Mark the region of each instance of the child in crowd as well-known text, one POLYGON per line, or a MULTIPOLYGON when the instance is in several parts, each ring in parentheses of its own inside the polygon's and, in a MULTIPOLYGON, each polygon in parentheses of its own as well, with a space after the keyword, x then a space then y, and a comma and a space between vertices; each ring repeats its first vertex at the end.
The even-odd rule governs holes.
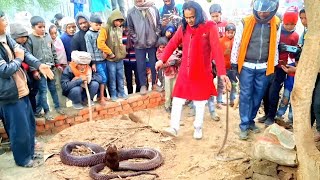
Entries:
MULTIPOLYGON (((181 63, 181 59, 182 53, 180 50, 176 50, 168 60, 162 67, 162 71, 164 72, 165 80, 165 108, 166 112, 171 113, 172 100, 171 95, 172 97, 172 92, 175 84, 178 72, 179 67, 181 63)), ((163 53, 164 49, 168 42, 166 37, 161 37, 158 39, 157 46, 158 48, 156 54, 158 59, 160 59, 163 53)))
MULTIPOLYGON (((102 82, 100 85, 100 97, 99 95, 100 100, 100 104, 104 106, 106 105, 106 100, 104 95, 105 93, 105 88, 107 84, 108 80, 108 74, 105 54, 98 48, 97 41, 99 34, 99 30, 101 29, 102 21, 101 17, 100 16, 96 14, 92 14, 90 18, 90 28, 86 33, 84 37, 86 42, 87 51, 91 54, 92 64, 92 71, 94 72, 98 72, 98 73, 102 78, 102 82)), ((108 54, 107 54, 109 58, 115 58, 114 54, 112 52, 108 54)))
POLYGON ((74 35, 76 31, 76 24, 74 18, 68 17, 64 17, 61 21, 63 33, 62 34, 60 37, 62 41, 66 52, 67 60, 68 64, 71 60, 71 56, 72 46, 71 47, 72 38, 74 35))
MULTIPOLYGON (((24 62, 22 62, 23 69, 26 71, 27 77, 28 82, 27 80, 29 91, 30 91, 28 96, 34 113, 36 112, 36 96, 38 92, 38 81, 35 80, 31 71, 30 70, 29 65, 24 62)), ((13 39, 19 44, 24 47, 28 39, 28 33, 27 31, 22 24, 14 23, 12 24, 10 24, 10 34, 13 39)))
POLYGON ((124 91, 124 74, 123 59, 126 55, 126 51, 122 41, 123 30, 122 29, 122 25, 124 21, 124 18, 120 10, 113 10, 108 20, 107 26, 101 28, 99 36, 97 41, 98 47, 103 53, 109 55, 106 60, 109 76, 109 84, 110 96, 112 101, 116 101, 118 97, 126 99, 128 98, 124 91), (114 57, 113 54, 117 54, 114 57))
MULTIPOLYGON (((64 46, 60 38, 59 36, 58 38, 58 30, 56 26, 55 25, 51 25, 49 28, 49 33, 54 44, 56 51, 58 61, 62 68, 65 69, 67 65, 67 58, 64 46)), ((60 80, 62 72, 63 71, 58 71, 56 74, 55 78, 56 82, 56 87, 58 95, 60 101, 61 107, 65 108, 66 106, 66 97, 62 95, 62 90, 60 80)))
MULTIPOLYGON (((225 28, 225 36, 221 38, 220 37, 220 42, 224 55, 225 65, 227 72, 227 74, 230 80, 232 85, 231 89, 230 98, 230 106, 233 107, 235 98, 236 98, 237 88, 237 81, 236 76, 237 72, 231 70, 231 64, 230 60, 232 47, 233 46, 233 42, 236 30, 236 26, 232 23, 228 23, 225 28)), ((222 99, 222 94, 218 94, 218 99, 222 99)))
MULTIPOLYGON (((58 61, 56 51, 51 38, 45 31, 45 22, 43 18, 39 16, 33 16, 30 21, 33 31, 33 33, 29 35, 29 38, 26 44, 26 49, 33 54, 36 58, 40 60, 41 63, 45 64, 50 65, 52 70, 56 67, 59 71, 63 70, 58 61)), ((38 72, 38 71, 31 67, 33 71, 33 77, 37 80, 39 80, 39 92, 37 98, 37 106, 35 116, 40 118, 42 109, 44 110, 46 120, 53 120, 54 118, 50 115, 50 111, 49 106, 47 102, 47 89, 49 89, 51 96, 53 100, 56 111, 60 114, 65 114, 63 110, 61 109, 57 92, 54 79, 52 80, 48 79, 38 72)))

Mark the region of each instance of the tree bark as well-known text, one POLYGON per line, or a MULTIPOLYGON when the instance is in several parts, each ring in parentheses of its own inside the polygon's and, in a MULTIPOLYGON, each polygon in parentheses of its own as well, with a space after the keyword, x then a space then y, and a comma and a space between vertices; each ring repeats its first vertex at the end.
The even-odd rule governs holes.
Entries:
POLYGON ((320 69, 320 36, 319 32, 320 26, 320 0, 304 0, 308 22, 308 30, 307 35, 305 38, 305 43, 295 76, 295 82, 291 97, 294 114, 294 134, 296 143, 299 166, 298 167, 298 179, 305 180, 320 180, 320 153, 315 144, 313 137, 313 132, 310 125, 310 110, 313 92, 317 75, 320 69))

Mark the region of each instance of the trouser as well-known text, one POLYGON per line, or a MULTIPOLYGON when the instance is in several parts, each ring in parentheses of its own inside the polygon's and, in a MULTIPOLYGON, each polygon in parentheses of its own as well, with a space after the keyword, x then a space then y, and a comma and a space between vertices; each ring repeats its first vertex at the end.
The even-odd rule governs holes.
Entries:
POLYGON ((283 70, 282 68, 276 67, 275 68, 274 79, 270 87, 269 96, 268 118, 272 120, 274 120, 274 118, 276 114, 279 101, 279 94, 282 87, 287 74, 283 70))
POLYGON ((125 1, 123 0, 111 0, 112 6, 112 10, 118 9, 117 8, 118 5, 121 12, 123 15, 124 16, 126 16, 125 12, 126 14, 125 7, 125 1))
POLYGON ((176 81, 176 75, 174 78, 170 78, 165 76, 165 108, 170 108, 172 104, 172 95, 173 89, 175 85, 176 81))
POLYGON ((79 12, 83 12, 83 4, 79 3, 74 3, 74 17, 76 17, 79 12))
POLYGON ((11 150, 12 150, 15 162, 17 165, 22 166, 26 165, 32 158, 34 154, 35 138, 35 120, 31 105, 28 97, 27 96, 18 100, 17 102, 3 105, 0 106, 0 117, 3 121, 4 127, 7 133, 10 140, 11 146, 11 150))
POLYGON ((139 76, 138 77, 137 65, 136 61, 124 61, 124 67, 125 75, 127 86, 128 94, 132 94, 133 92, 133 85, 132 78, 133 80, 132 72, 134 72, 136 88, 136 93, 140 91, 139 76))
MULTIPOLYGON (((186 99, 179 98, 177 97, 173 97, 172 106, 171 116, 170 127, 176 129, 174 130, 178 131, 180 127, 180 122, 181 118, 182 108, 186 101, 186 99)), ((193 101, 194 107, 195 105, 196 111, 195 120, 193 124, 195 129, 202 128, 203 124, 204 115, 205 107, 207 100, 202 100, 204 101, 193 101)))
POLYGON ((56 83, 55 79, 52 80, 45 78, 42 74, 41 77, 39 81, 39 91, 37 97, 37 104, 36 113, 39 114, 43 107, 43 109, 45 113, 49 112, 49 106, 47 100, 47 90, 49 89, 54 105, 55 109, 60 108, 60 105, 58 96, 56 88, 56 83))
POLYGON ((28 84, 29 92, 30 90, 28 97, 29 95, 30 104, 31 102, 32 109, 35 114, 36 111, 36 105, 37 107, 36 101, 36 97, 38 93, 38 81, 33 78, 33 76, 32 72, 29 72, 27 73, 28 77, 28 84))
POLYGON ((287 89, 284 89, 283 96, 280 103, 279 107, 276 114, 278 117, 282 117, 285 113, 288 107, 289 107, 289 111, 288 116, 289 122, 291 122, 292 124, 293 120, 292 107, 290 101, 291 91, 287 89))
POLYGON ((250 126, 252 126, 255 124, 254 119, 255 118, 259 108, 268 83, 270 77, 266 75, 266 69, 253 69, 245 67, 242 67, 242 69, 240 73, 240 88, 239 105, 240 119, 241 121, 239 126, 242 131, 248 130, 250 126))
POLYGON ((311 126, 313 126, 313 125, 316 120, 316 128, 319 133, 320 131, 320 72, 317 77, 317 78, 314 91, 313 94, 311 109, 311 126))
POLYGON ((263 97, 263 103, 265 116, 267 116, 269 111, 269 98, 270 88, 272 83, 274 79, 274 74, 269 75, 270 77, 270 79, 267 85, 267 87, 263 97))
POLYGON ((156 58, 156 48, 154 47, 155 48, 137 49, 135 48, 136 57, 138 74, 139 78, 140 86, 145 86, 147 85, 146 66, 146 55, 148 52, 148 57, 150 65, 152 77, 152 84, 155 84, 156 78, 156 72, 155 68, 156 58))
POLYGON ((116 98, 119 96, 123 96, 125 95, 124 88, 124 73, 123 60, 119 60, 121 61, 115 62, 107 61, 108 74, 109 80, 109 85, 110 97, 116 98))
MULTIPOLYGON (((55 79, 55 85, 58 97, 60 103, 60 107, 66 108, 67 97, 66 99, 66 97, 62 95, 62 91, 61 82, 60 83, 62 72, 58 70, 57 69, 54 77, 55 79)), ((52 98, 53 99, 52 95, 51 98, 48 98, 48 102, 51 109, 55 106, 54 105, 52 98)), ((47 97, 49 97, 49 91, 47 94, 47 97)))
MULTIPOLYGON (((85 99, 86 95, 85 89, 84 88, 80 86, 77 86, 73 88, 69 91, 68 97, 72 102, 73 104, 77 104, 81 103, 85 99)), ((99 87, 99 83, 95 81, 91 81, 88 85, 89 92, 91 100, 93 100, 94 96, 97 94, 99 87)))

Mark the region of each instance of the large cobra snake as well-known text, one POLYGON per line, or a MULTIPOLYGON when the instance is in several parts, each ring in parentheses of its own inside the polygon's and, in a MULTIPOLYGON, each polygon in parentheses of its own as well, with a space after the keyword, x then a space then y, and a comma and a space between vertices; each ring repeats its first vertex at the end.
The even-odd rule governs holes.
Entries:
POLYGON ((159 151, 151 148, 143 148, 121 149, 119 151, 115 145, 110 145, 106 150, 100 146, 92 143, 82 142, 71 142, 64 145, 61 150, 60 156, 62 163, 73 166, 79 166, 81 167, 92 166, 89 173, 90 177, 97 180, 105 180, 122 177, 123 178, 145 174, 149 174, 153 175, 158 176, 157 174, 148 172, 147 171, 155 169, 160 166, 163 162, 163 158, 159 151), (72 150, 78 146, 84 146, 91 149, 94 153, 94 154, 82 156, 77 156, 71 155, 72 150), (105 165, 106 166, 115 171, 122 171, 126 170, 137 171, 129 174, 111 174, 107 175, 99 174, 100 171, 104 169, 105 165), (148 161, 138 162, 130 162, 125 160, 140 158, 149 159, 148 161))

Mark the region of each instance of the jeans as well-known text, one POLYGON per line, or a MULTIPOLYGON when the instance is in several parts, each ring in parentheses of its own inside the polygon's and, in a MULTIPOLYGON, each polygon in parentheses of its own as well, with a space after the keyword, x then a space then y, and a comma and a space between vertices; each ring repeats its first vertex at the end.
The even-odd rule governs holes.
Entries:
POLYGON ((214 96, 211 96, 208 100, 208 107, 210 114, 215 114, 215 107, 214 100, 214 96))
POLYGON ((175 85, 176 81, 176 75, 174 78, 170 78, 165 76, 165 108, 170 108, 172 105, 172 95, 173 89, 175 85))
MULTIPOLYGON (((54 75, 55 81, 55 85, 59 100, 60 104, 60 107, 66 108, 66 103, 67 99, 66 97, 62 95, 62 90, 60 81, 62 73, 61 71, 57 70, 55 70, 55 77, 54 75)), ((49 107, 51 108, 55 106, 54 105, 52 98, 48 98, 49 107)), ((47 93, 47 97, 49 97, 49 93, 47 93)))
POLYGON ((223 97, 222 99, 223 94, 223 90, 224 88, 222 79, 218 76, 217 78, 218 78, 217 82, 218 84, 217 88, 218 90, 217 103, 223 103, 223 97))
POLYGON ((136 88, 136 91, 134 92, 139 92, 140 90, 139 78, 137 69, 137 65, 136 61, 124 61, 124 67, 126 82, 127 86, 128 94, 132 94, 133 92, 133 87, 132 78, 133 80, 132 72, 134 72, 136 88))
POLYGON ((269 98, 270 88, 272 83, 274 79, 274 74, 269 75, 270 77, 270 79, 267 86, 263 99, 263 103, 265 116, 267 116, 269 111, 269 98))
POLYGON ((20 166, 26 165, 32 158, 34 154, 35 138, 36 127, 35 120, 31 105, 28 97, 27 96, 20 99, 16 102, 3 105, 0 106, 0 117, 3 121, 5 130, 10 140, 14 159, 16 164, 20 166))
POLYGON ((83 4, 79 3, 74 3, 74 17, 76 17, 76 16, 79 12, 83 12, 83 4))
POLYGON ((277 114, 278 117, 282 117, 285 113, 289 105, 289 112, 288 116, 289 122, 293 122, 292 105, 291 107, 290 99, 291 91, 287 90, 289 89, 284 89, 283 96, 280 103, 277 113, 277 114))
POLYGON ((37 93, 38 95, 38 90, 39 84, 38 86, 39 81, 35 80, 33 77, 33 76, 32 72, 28 72, 27 74, 28 78, 28 84, 29 92, 30 90, 28 97, 29 95, 30 104, 31 102, 32 109, 35 114, 36 110, 36 105, 37 107, 36 98, 37 93))
POLYGON ((141 86, 145 86, 147 85, 146 66, 146 55, 148 52, 148 56, 151 70, 152 78, 152 84, 155 84, 156 78, 156 72, 155 68, 156 58, 156 49, 154 46, 153 48, 141 49, 137 49, 135 48, 136 57, 139 80, 141 86))
MULTIPOLYGON (((78 104, 82 102, 83 102, 84 99, 86 99, 86 92, 84 88, 80 86, 77 86, 73 88, 69 91, 68 97, 72 102, 74 104, 78 104)), ((88 85, 89 92, 91 100, 93 100, 94 96, 97 94, 99 87, 99 83, 95 81, 91 81, 88 85)))
POLYGON ((125 1, 123 0, 111 0, 112 6, 112 10, 113 10, 117 9, 117 5, 118 5, 120 10, 124 17, 125 16, 126 16, 125 12, 126 14, 125 7, 125 1))
POLYGON ((116 62, 107 61, 108 74, 109 78, 109 90, 111 94, 109 95, 112 97, 124 96, 125 95, 124 88, 124 72, 123 74, 124 69, 123 64, 123 60, 116 62))
POLYGON ((320 131, 320 72, 317 77, 316 83, 315 84, 315 88, 313 94, 311 109, 311 126, 313 126, 313 125, 316 120, 316 128, 319 133, 320 131))
POLYGON ((49 89, 54 105, 55 109, 60 108, 60 105, 58 96, 55 84, 55 79, 52 80, 45 78, 42 74, 38 86, 39 87, 39 91, 37 97, 37 104, 36 113, 39 114, 43 107, 43 109, 45 113, 49 112, 49 106, 47 102, 47 89, 49 89))
POLYGON ((279 94, 282 87, 287 74, 283 70, 282 68, 275 67, 274 79, 270 87, 269 96, 269 101, 268 114, 268 118, 272 120, 274 120, 274 118, 276 114, 279 101, 279 94))
POLYGON ((254 125, 255 124, 254 119, 255 118, 259 108, 268 83, 269 81, 270 76, 266 76, 266 69, 251 69, 246 67, 242 67, 242 69, 240 73, 240 86, 239 107, 240 117, 241 121, 239 126, 242 131, 245 131, 249 129, 249 127, 254 125))
POLYGON ((96 66, 97 73, 101 76, 102 80, 102 83, 106 85, 107 85, 108 81, 108 76, 107 63, 105 62, 101 62, 103 63, 97 63, 96 66))

